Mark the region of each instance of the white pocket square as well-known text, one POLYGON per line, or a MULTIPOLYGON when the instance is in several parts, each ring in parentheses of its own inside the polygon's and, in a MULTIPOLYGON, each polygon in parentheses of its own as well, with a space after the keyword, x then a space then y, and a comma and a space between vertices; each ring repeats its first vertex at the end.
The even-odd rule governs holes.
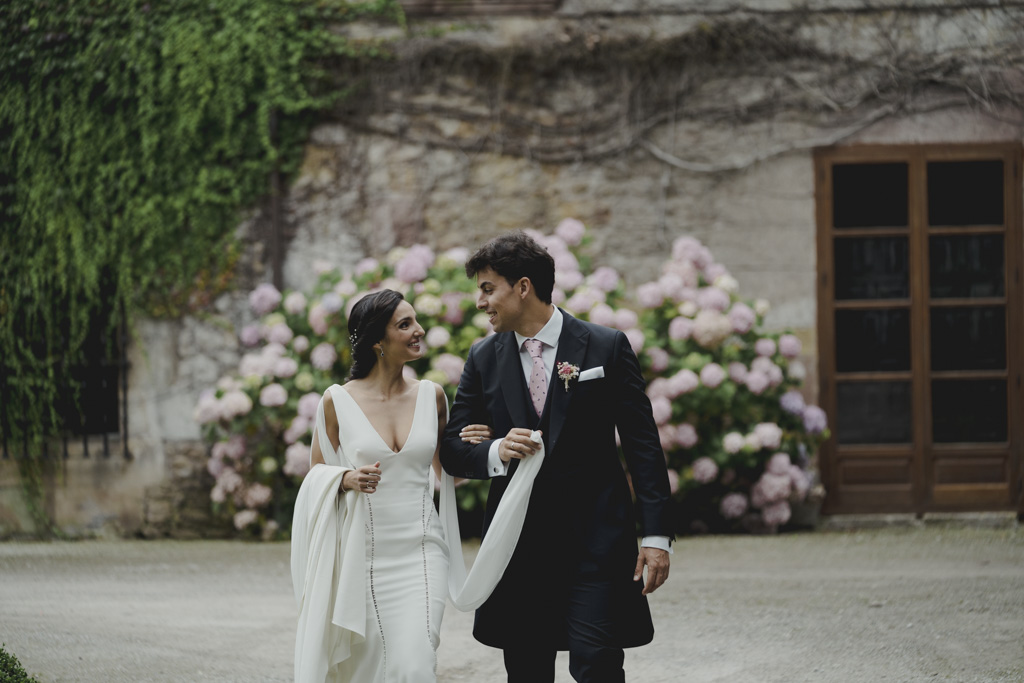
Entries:
POLYGON ((604 377, 605 375, 603 366, 597 366, 599 367, 590 368, 581 372, 578 381, 581 382, 604 377))

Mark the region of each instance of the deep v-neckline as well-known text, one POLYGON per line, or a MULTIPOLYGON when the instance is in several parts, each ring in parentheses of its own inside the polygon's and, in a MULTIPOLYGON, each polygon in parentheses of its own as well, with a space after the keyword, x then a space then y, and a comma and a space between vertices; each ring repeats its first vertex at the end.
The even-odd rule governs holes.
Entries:
POLYGON ((391 447, 374 426, 365 412, 353 396, 343 387, 339 387, 354 405, 362 418, 381 444, 393 455, 401 455, 410 442, 415 426, 418 413, 423 381, 421 380, 417 386, 416 395, 414 402, 414 409, 409 431, 401 447, 396 451, 391 447))

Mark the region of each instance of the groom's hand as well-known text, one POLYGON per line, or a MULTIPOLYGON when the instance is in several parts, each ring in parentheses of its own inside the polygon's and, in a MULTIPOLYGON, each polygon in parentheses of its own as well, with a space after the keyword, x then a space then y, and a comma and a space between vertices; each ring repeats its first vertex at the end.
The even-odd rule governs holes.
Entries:
POLYGON ((653 592, 665 582, 669 574, 670 557, 667 551, 651 547, 641 547, 634 576, 634 581, 640 581, 643 576, 643 567, 647 565, 647 580, 641 594, 647 595, 653 592))
POLYGON ((508 463, 512 459, 521 459, 534 454, 539 447, 539 444, 531 439, 532 430, 523 428, 512 428, 509 432, 507 436, 503 438, 499 446, 498 455, 503 462, 508 463))

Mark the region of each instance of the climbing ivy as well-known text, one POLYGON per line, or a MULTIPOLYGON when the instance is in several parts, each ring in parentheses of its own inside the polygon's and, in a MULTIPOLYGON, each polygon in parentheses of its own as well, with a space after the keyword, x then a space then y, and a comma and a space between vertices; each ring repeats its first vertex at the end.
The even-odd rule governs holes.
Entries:
POLYGON ((34 443, 61 428, 57 401, 73 384, 68 378, 90 326, 99 322, 111 329, 140 312, 173 316, 185 312, 197 288, 227 286, 237 254, 233 234, 241 211, 267 192, 271 172, 295 170, 308 129, 318 112, 353 90, 362 62, 387 55, 380 44, 346 40, 336 27, 357 19, 376 19, 403 25, 405 20, 396 0, 349 2, 338 0, 178 0, 152 3, 139 0, 7 0, 0 9, 0 261, 0 435, 6 443, 34 443))

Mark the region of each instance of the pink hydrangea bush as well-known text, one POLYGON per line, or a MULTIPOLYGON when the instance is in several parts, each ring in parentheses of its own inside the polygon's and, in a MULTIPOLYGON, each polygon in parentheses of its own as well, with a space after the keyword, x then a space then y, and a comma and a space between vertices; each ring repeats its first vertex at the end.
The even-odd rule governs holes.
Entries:
MULTIPOLYGON (((680 530, 776 529, 790 520, 791 504, 806 497, 814 484, 807 462, 828 432, 823 410, 805 403, 799 389, 804 377, 799 338, 761 331, 767 302, 740 300, 738 283, 697 239, 679 238, 657 278, 627 290, 626 279, 610 266, 595 263, 590 235, 581 221, 566 218, 549 233, 527 231, 552 253, 557 268, 553 301, 577 317, 623 331, 636 353, 647 377, 660 439, 669 461, 671 487, 684 522, 680 530)), ((426 355, 407 368, 409 375, 437 381, 453 399, 470 347, 493 332, 486 316, 475 309, 475 284, 465 276, 466 247, 437 251, 423 244, 393 249, 381 258, 367 257, 345 272, 315 263, 319 280, 310 292, 278 292, 271 284, 260 284, 249 296, 251 319, 239 329, 239 369, 199 395, 194 414, 209 444, 210 502, 227 527, 249 537, 286 537, 299 484, 306 473, 317 405, 328 385, 345 380, 351 360, 346 318, 361 294, 385 287, 401 291, 415 308, 425 332, 426 355)), ((485 507, 487 482, 469 482, 456 489, 462 511, 477 514, 485 507)))
POLYGON ((640 358, 649 382, 648 391, 670 467, 677 471, 680 531, 774 531, 791 520, 791 505, 805 501, 812 488, 811 458, 828 433, 823 410, 806 404, 800 390, 806 372, 798 359, 802 346, 796 335, 763 331, 767 302, 741 300, 737 282, 702 243, 688 236, 677 239, 658 276, 636 287, 634 296, 645 341, 640 358))
MULTIPOLYGON (((237 371, 200 395, 194 414, 210 447, 207 469, 211 477, 210 499, 214 509, 239 535, 268 537, 285 535, 289 527, 295 496, 309 466, 310 443, 320 397, 330 384, 345 381, 351 361, 346 317, 361 293, 387 287, 401 291, 416 308, 427 335, 428 354, 409 373, 437 381, 453 398, 470 345, 492 332, 486 321, 475 321, 473 283, 465 277, 464 264, 469 252, 461 247, 437 254, 425 245, 393 249, 382 259, 364 258, 349 273, 318 266, 319 279, 312 291, 282 293, 267 282, 256 287, 248 298, 253 319, 239 330, 241 358, 237 371)), ((464 508, 482 507, 487 489, 460 486, 464 508)), ((571 226, 563 231, 571 238, 579 231, 571 226)))

